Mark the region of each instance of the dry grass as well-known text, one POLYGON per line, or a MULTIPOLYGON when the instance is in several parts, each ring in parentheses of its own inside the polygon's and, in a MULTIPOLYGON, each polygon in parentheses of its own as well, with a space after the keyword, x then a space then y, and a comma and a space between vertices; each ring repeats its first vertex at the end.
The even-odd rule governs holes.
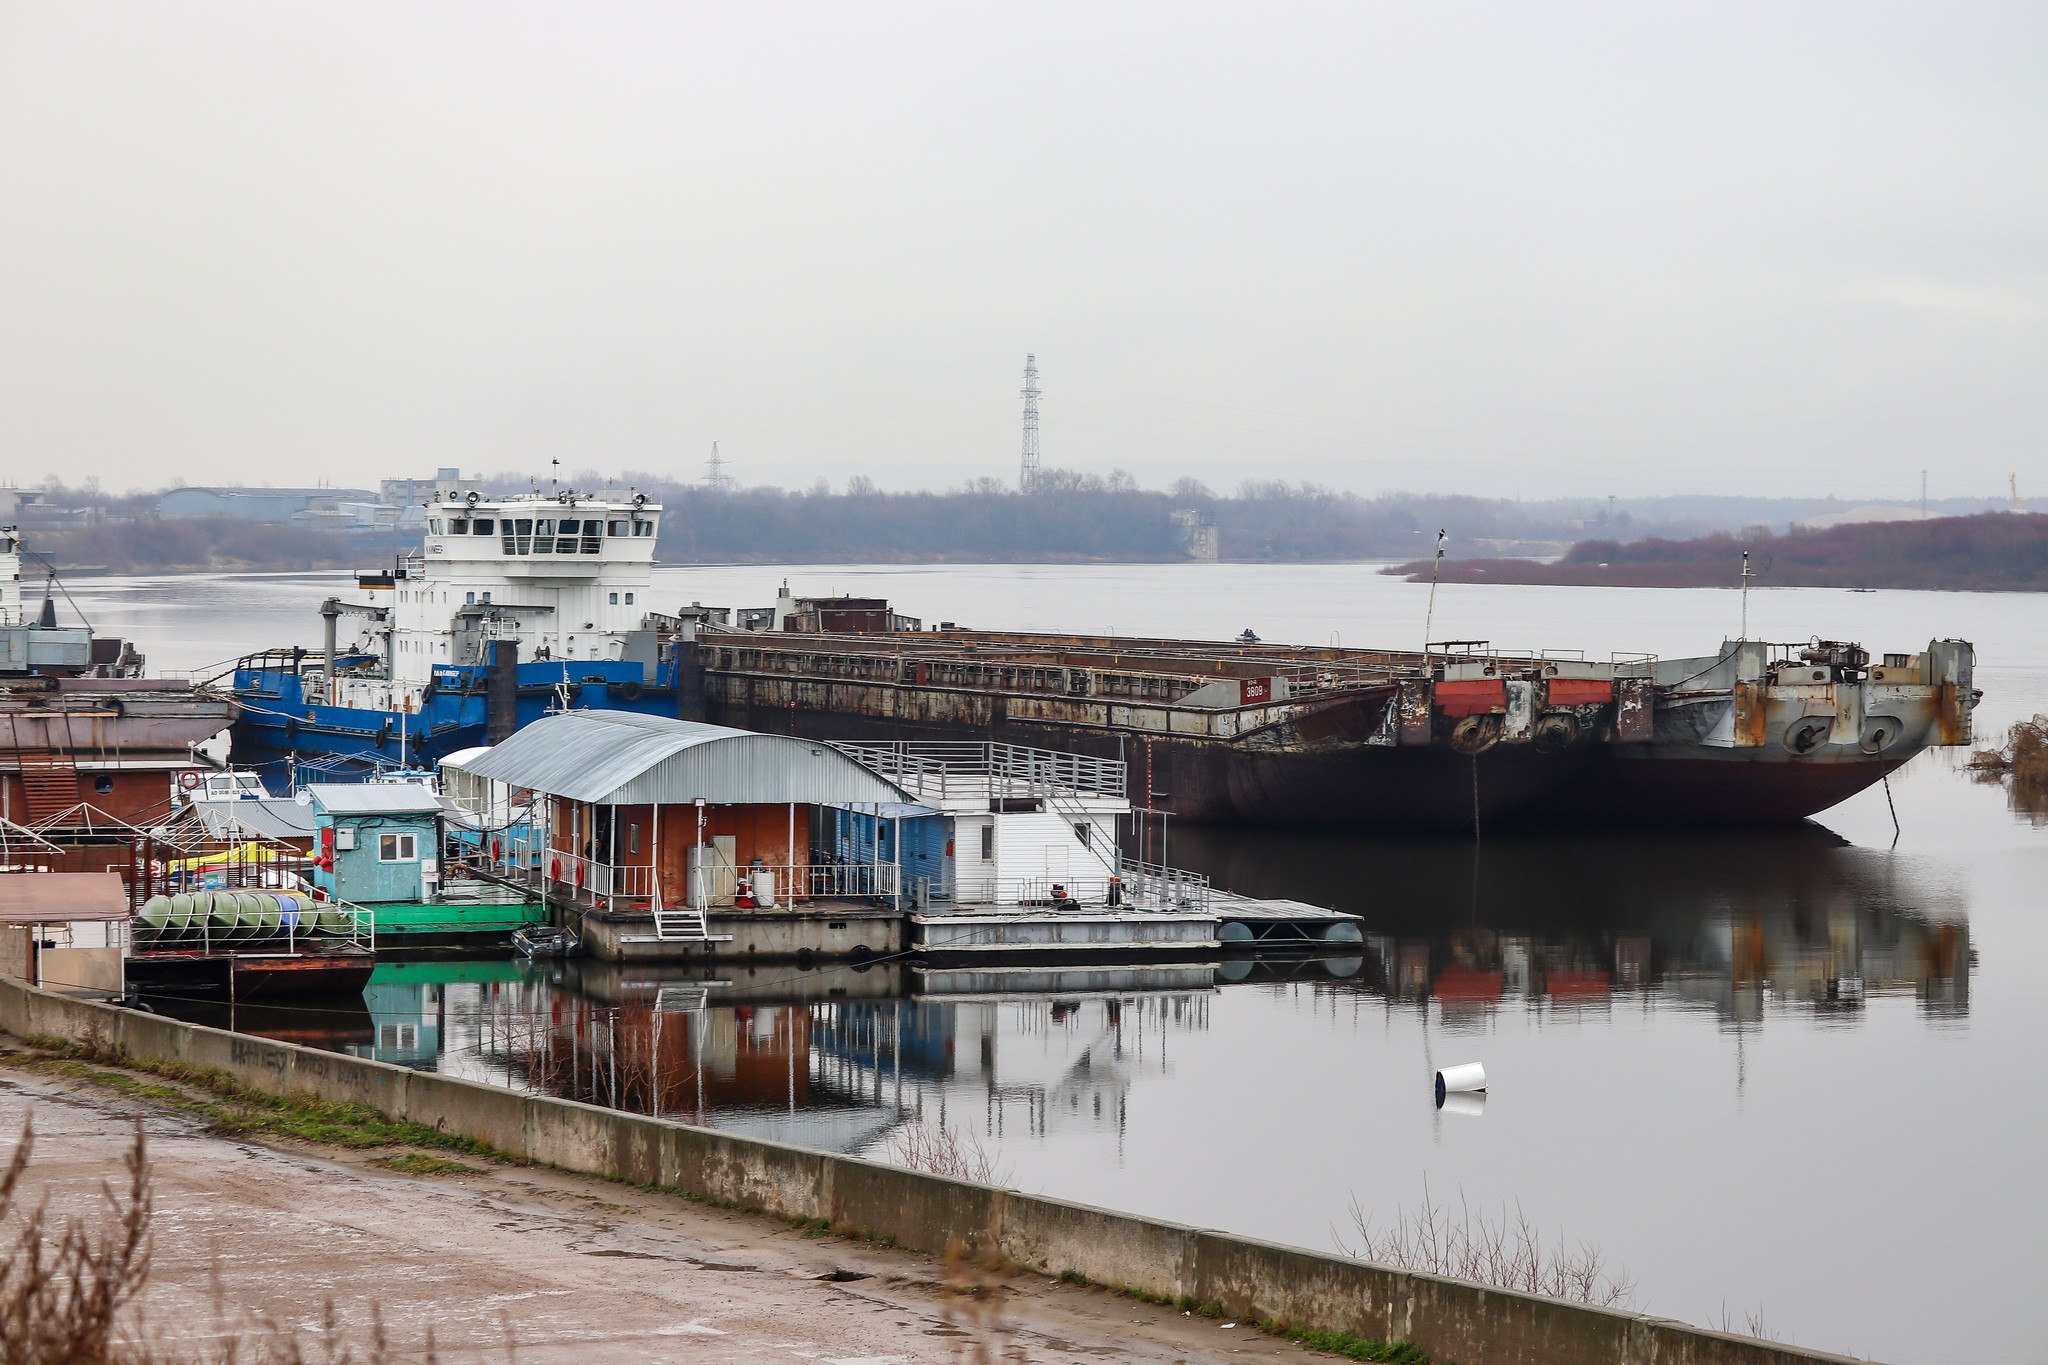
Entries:
MULTIPOLYGON (((231 1311, 215 1265, 212 1346, 195 1351, 166 1341, 142 1319, 138 1301, 150 1277, 154 1204, 146 1141, 138 1117, 134 1143, 124 1160, 121 1187, 102 1183, 103 1212, 96 1225, 79 1216, 56 1222, 45 1198, 28 1208, 20 1200, 34 1147, 32 1120, 26 1123, 0 1178, 0 1365, 385 1365, 395 1356, 379 1312, 372 1307, 367 1343, 361 1353, 350 1343, 331 1300, 325 1306, 321 1328, 309 1341, 264 1315, 231 1311)), ((418 1357, 430 1365, 439 1358, 430 1328, 418 1357)), ((516 1359, 509 1318, 506 1323, 506 1359, 516 1359)))
POLYGON ((1761 1306, 1754 1310, 1745 1311, 1740 1321, 1736 1320, 1723 1300, 1717 1321, 1711 1318, 1707 1324, 1711 1329, 1734 1335, 1745 1335, 1767 1341, 1778 1342, 1785 1340, 1766 1325, 1761 1306))
POLYGON ((983 1184, 1005 1184, 1008 1173, 974 1133, 919 1121, 904 1126, 891 1135, 887 1152, 892 1161, 913 1170, 983 1184))
POLYGON ((136 1358, 119 1341, 118 1320, 140 1292, 149 1274, 152 1206, 145 1144, 138 1118, 135 1143, 126 1161, 125 1194, 117 1194, 110 1182, 101 1185, 106 1208, 101 1226, 93 1229, 76 1217, 54 1225, 46 1197, 30 1209, 16 1205, 35 1142, 32 1125, 28 1121, 0 1180, 0 1230, 5 1260, 0 1262, 0 1365, 88 1365, 136 1358))
POLYGON ((1393 1223, 1384 1230, 1375 1227, 1372 1213, 1352 1198, 1349 1212, 1359 1243, 1354 1247, 1339 1239, 1339 1247, 1348 1255, 1404 1269, 1602 1307, 1628 1308, 1634 1303, 1635 1281, 1622 1270, 1608 1270, 1602 1251, 1587 1243, 1549 1245, 1518 1206, 1511 1215, 1505 1207, 1497 1219, 1471 1209, 1461 1193, 1457 1215, 1434 1203, 1425 1180, 1422 1207, 1413 1213, 1397 1208, 1393 1223))

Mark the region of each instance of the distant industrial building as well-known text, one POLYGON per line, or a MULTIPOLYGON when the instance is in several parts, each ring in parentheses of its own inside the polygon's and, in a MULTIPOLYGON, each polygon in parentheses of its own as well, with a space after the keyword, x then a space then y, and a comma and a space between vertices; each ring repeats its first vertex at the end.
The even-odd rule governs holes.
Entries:
POLYGON ((69 530, 94 520, 94 509, 58 507, 52 504, 46 491, 0 487, 0 525, 11 525, 25 531, 69 530))
POLYGON ((361 489, 263 487, 186 487, 172 490, 158 499, 158 516, 165 518, 225 517, 255 522, 284 524, 297 520, 355 520, 341 510, 344 504, 376 505, 377 493, 361 489))
POLYGON ((1217 562, 1220 557, 1220 531, 1212 516, 1199 509, 1173 509, 1170 514, 1183 550, 1194 560, 1204 562, 1217 562))
POLYGON ((424 503, 453 495, 462 483, 459 468, 444 467, 436 470, 432 479, 400 478, 384 479, 379 482, 378 498, 383 504, 399 507, 417 507, 424 503))

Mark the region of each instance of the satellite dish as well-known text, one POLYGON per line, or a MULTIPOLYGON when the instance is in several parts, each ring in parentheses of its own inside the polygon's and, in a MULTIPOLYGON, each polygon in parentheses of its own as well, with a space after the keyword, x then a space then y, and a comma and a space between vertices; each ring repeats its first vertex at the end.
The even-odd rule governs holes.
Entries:
POLYGON ((309 790, 301 789, 295 794, 294 799, 296 803, 301 806, 310 806, 313 801, 309 790))

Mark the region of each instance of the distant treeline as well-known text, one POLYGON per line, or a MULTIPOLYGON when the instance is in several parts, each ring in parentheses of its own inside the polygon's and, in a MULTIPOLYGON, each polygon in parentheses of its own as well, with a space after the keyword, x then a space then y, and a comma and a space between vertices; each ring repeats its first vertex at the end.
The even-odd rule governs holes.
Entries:
MULTIPOLYGON (((1826 530, 1751 538, 1717 534, 1690 540, 1647 538, 1639 541, 1589 540, 1576 545, 1560 560, 1550 563, 1498 558, 1446 560, 1441 569, 1443 581, 1645 587, 1738 587, 1743 553, 1748 551, 1753 582, 1762 586, 1808 586, 2005 591, 2048 591, 2048 515, 1987 514, 1930 520, 1847 525, 1826 530)), ((1430 578, 1432 561, 1418 560, 1387 570, 1421 582, 1430 578)))
POLYGON ((211 571, 297 571, 351 567, 360 556, 352 554, 346 536, 330 531, 310 531, 293 525, 267 524, 231 518, 160 519, 148 517, 130 521, 111 521, 76 529, 25 534, 22 574, 25 589, 49 561, 62 568, 101 567, 114 574, 211 571))
POLYGON ((665 508, 658 554, 666 562, 919 561, 1171 561, 1189 558, 1189 530, 1175 512, 1192 512, 1215 525, 1223 560, 1282 561, 1400 558, 1433 543, 1437 526, 1448 524, 1509 551, 1529 544, 1562 546, 1582 531, 1570 518, 1606 518, 1596 503, 1524 505, 1507 500, 1397 493, 1368 498, 1308 484, 1251 483, 1226 496, 1185 478, 1166 490, 1141 489, 1126 474, 1103 477, 1056 469, 1044 471, 1031 491, 1021 494, 991 479, 943 492, 882 492, 857 475, 843 492, 762 487, 718 491, 642 473, 626 479, 665 508))
MULTIPOLYGON (((563 481, 583 490, 631 485, 664 505, 658 556, 667 563, 1172 561, 1191 557, 1190 515, 1213 526, 1221 559, 1240 561, 1409 560, 1430 552, 1439 528, 1447 529, 1452 553, 1464 556, 1555 556, 1588 536, 1640 546, 1645 535, 1675 539, 1750 527, 1783 529, 1788 522, 1854 507, 1845 500, 1680 496, 1626 499, 1579 497, 1535 501, 1399 492, 1368 496, 1305 483, 1250 481, 1225 494, 1186 477, 1163 489, 1143 489, 1129 474, 1048 469, 1027 493, 989 477, 946 491, 887 492, 855 473, 837 489, 823 480, 803 491, 759 486, 714 491, 703 483, 642 472, 614 476, 583 469, 563 481)), ((158 519, 155 493, 108 494, 90 480, 73 487, 51 479, 39 488, 47 507, 76 512, 65 528, 34 531, 29 542, 65 565, 103 565, 114 572, 170 572, 213 569, 310 570, 387 562, 395 547, 392 530, 354 534, 244 521, 158 519)), ((489 492, 509 494, 536 486, 529 477, 501 474, 464 481, 489 492)), ((1985 505, 1957 499, 1947 510, 1969 511, 1985 505)))

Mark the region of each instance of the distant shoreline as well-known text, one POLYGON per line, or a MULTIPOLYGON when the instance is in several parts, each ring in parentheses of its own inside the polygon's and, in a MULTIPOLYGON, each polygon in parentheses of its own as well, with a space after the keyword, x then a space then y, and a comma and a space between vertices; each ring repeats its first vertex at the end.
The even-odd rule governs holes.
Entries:
POLYGON ((1973 516, 1905 522, 1855 524, 1778 536, 1737 537, 1721 534, 1691 540, 1585 541, 1556 561, 1504 559, 1416 560, 1388 567, 1383 572, 1423 583, 1435 576, 1445 583, 1658 588, 1740 588, 1746 555, 1751 586, 1997 592, 2048 592, 2048 516, 1987 513, 1973 516))

